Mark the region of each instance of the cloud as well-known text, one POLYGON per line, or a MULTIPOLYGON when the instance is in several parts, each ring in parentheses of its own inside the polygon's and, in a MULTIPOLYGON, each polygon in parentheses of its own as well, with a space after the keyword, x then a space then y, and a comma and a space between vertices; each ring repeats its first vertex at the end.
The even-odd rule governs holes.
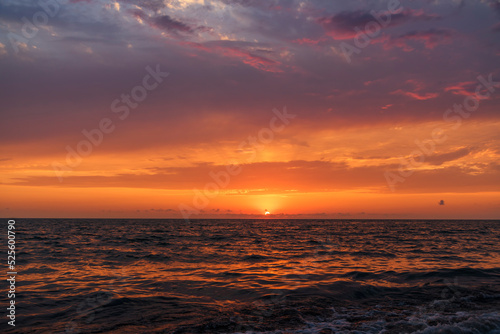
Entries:
POLYGON ((157 12, 162 9, 165 8, 165 2, 162 0, 117 0, 121 3, 132 5, 134 5, 138 7, 143 8, 150 10, 154 12, 157 12))
POLYGON ((141 21, 147 22, 151 26, 157 29, 169 32, 174 33, 174 34, 179 32, 186 33, 193 33, 193 28, 186 24, 167 15, 155 15, 151 16, 147 14, 143 11, 138 9, 134 9, 129 12, 136 18, 141 21))
POLYGON ((166 15, 161 15, 163 16, 158 16, 153 18, 152 21, 153 25, 161 29, 168 31, 178 31, 191 33, 193 29, 186 24, 177 20, 171 18, 170 16, 166 15))
MULTIPOLYGON (((292 184, 295 192, 325 192, 362 189, 377 189, 378 191, 388 189, 383 175, 386 170, 393 170, 397 173, 400 166, 396 164, 389 164, 376 166, 350 167, 344 163, 314 160, 315 161, 295 160, 286 162, 261 162, 241 165, 241 173, 230 179, 229 187, 222 189, 223 194, 232 191, 236 194, 265 193, 288 193, 292 184)), ((66 175, 62 184, 53 176, 30 176, 14 179, 12 185, 99 188, 119 187, 130 188, 185 190, 202 189, 208 184, 215 182, 211 176, 225 170, 225 166, 208 163, 199 163, 192 166, 182 167, 165 167, 149 168, 147 173, 121 173, 109 176, 91 175, 66 175)), ((417 172, 399 186, 398 192, 423 192, 432 193, 452 191, 460 192, 498 190, 496 185, 500 180, 500 171, 490 166, 485 166, 485 172, 472 174, 461 168, 451 166, 449 167, 417 172)), ((435 161, 455 158, 450 155, 445 157, 435 157, 435 161)))
MULTIPOLYGON (((359 10, 354 11, 345 11, 329 17, 322 17, 318 19, 318 23, 322 26, 328 35, 337 40, 341 40, 354 38, 358 32, 354 29, 364 30, 367 23, 372 22, 377 22, 374 16, 369 11, 359 10)), ((428 14, 421 10, 406 9, 399 13, 390 15, 390 23, 386 26, 390 27, 400 25, 412 21, 428 20, 440 18, 440 16, 433 14, 428 14)))
POLYGON ((325 40, 321 38, 319 39, 301 38, 299 39, 293 40, 292 43, 295 43, 301 45, 316 45, 325 40))
MULTIPOLYGON (((2 82, 13 94, 6 94, 2 100, 6 134, 19 124, 30 126, 26 134, 11 135, 8 142, 27 136, 38 138, 76 133, 108 112, 110 102, 135 84, 145 64, 160 61, 163 67, 178 71, 177 81, 163 92, 150 94, 135 119, 143 123, 133 129, 159 124, 177 128, 183 115, 193 115, 202 110, 208 114, 213 110, 236 114, 251 113, 250 122, 270 108, 284 104, 292 105, 301 115, 302 122, 316 123, 318 127, 335 127, 340 123, 332 121, 333 117, 342 118, 340 122, 353 124, 413 117, 423 121, 443 112, 447 107, 437 103, 446 102, 450 107, 454 103, 452 94, 442 94, 444 86, 434 87, 440 80, 449 83, 471 81, 486 68, 493 68, 491 50, 468 44, 469 40, 461 40, 460 50, 436 50, 427 52, 433 58, 417 57, 411 53, 385 52, 372 48, 363 49, 364 66, 338 66, 338 60, 320 53, 326 45, 310 48, 309 41, 317 41, 323 29, 314 18, 328 15, 316 12, 308 19, 300 15, 292 20, 285 12, 278 22, 284 22, 282 31, 298 31, 299 36, 289 39, 266 40, 261 27, 253 24, 261 19, 265 25, 276 24, 275 19, 266 21, 262 13, 253 13, 254 9, 235 5, 233 15, 219 23, 235 40, 221 41, 216 36, 209 42, 196 39, 196 29, 201 22, 189 9, 176 11, 166 8, 159 13, 152 13, 139 1, 123 1, 122 12, 104 11, 95 2, 78 6, 64 6, 67 15, 59 15, 61 20, 77 17, 74 23, 67 22, 53 30, 54 37, 44 28, 30 43, 38 47, 38 57, 28 64, 7 55, 2 56, 2 82), (157 26, 149 28, 148 24, 142 29, 128 17, 126 9, 134 5, 144 6, 140 13, 157 26), (415 72, 426 85, 423 90, 399 86, 409 77, 415 77, 415 72), (431 100, 438 92, 443 96, 423 111, 411 107, 412 100, 431 100), (75 50, 83 50, 81 44, 92 48, 94 56, 75 57, 75 50), (170 35, 180 34, 180 41, 159 37, 158 31, 170 35), (294 51, 293 58, 281 58, 280 51, 294 51), (84 16, 71 11, 83 6, 87 9, 84 16), (359 91, 366 82, 366 91, 354 97, 348 93, 359 91), (144 120, 161 108, 154 122, 144 120), (302 66, 304 75, 293 70, 293 66, 302 66), (58 66, 52 66, 46 59, 57 59, 58 66), (244 11, 246 21, 236 21, 244 11), (395 90, 404 98, 387 94, 395 90), (393 104, 381 114, 380 107, 393 104), (134 48, 126 49, 126 43, 134 44, 134 48), (315 92, 315 96, 305 96, 305 92, 315 92), (443 68, 451 68, 444 77, 443 68), (300 41, 306 44, 289 42, 300 41)), ((417 22, 411 26, 412 32, 400 35, 405 44, 413 47, 422 40, 425 30, 417 32, 414 25, 421 26, 423 22, 417 22)), ((405 12, 393 17, 392 25, 414 20, 435 8, 429 5, 424 11, 405 12)), ((484 103, 476 117, 497 115, 495 106, 484 103)), ((344 10, 344 27, 348 26, 348 12, 360 22, 367 21, 360 12, 356 15, 344 10)), ((469 90, 469 86, 450 88, 448 92, 462 95, 469 90)), ((0 15, 6 15, 15 7, 29 14, 29 7, 13 6, 10 11, 0 11, 0 15)), ((265 2, 247 1, 247 5, 264 6, 265 2)), ((470 20, 479 20, 480 16, 470 15, 470 20)), ((325 7, 322 13, 335 13, 325 7)), ((172 130, 179 139, 185 136, 172 130)), ((491 12, 491 8, 483 3, 483 8, 491 12)), ((325 36, 325 44, 332 41, 325 36)), ((10 51, 7 39, 5 49, 10 51)), ((58 21, 56 16, 49 23, 58 21)))
POLYGON ((216 41, 200 44, 202 43, 185 42, 184 44, 197 49, 227 57, 237 59, 246 64, 260 70, 277 73, 283 72, 280 68, 281 63, 276 60, 270 59, 270 56, 276 56, 275 52, 257 43, 230 41, 216 41))
POLYGON ((459 159, 468 155, 472 152, 472 148, 462 148, 455 151, 441 154, 435 154, 428 157, 426 159, 427 162, 432 165, 442 165, 443 163, 459 159))
POLYGON ((464 82, 460 82, 450 86, 445 87, 444 90, 446 92, 450 92, 457 95, 470 96, 474 96, 475 94, 475 90, 478 84, 477 82, 471 81, 466 81, 464 82))
MULTIPOLYGON (((231 180, 231 189, 246 189, 250 191, 261 189, 284 191, 293 183, 296 189, 303 190, 311 189, 322 190, 329 188, 342 188, 351 182, 346 182, 346 172, 351 175, 352 171, 347 171, 345 164, 325 161, 308 161, 299 160, 287 162, 264 162, 241 165, 243 172, 231 180), (254 175, 262 175, 257 180, 254 175)), ((119 174, 111 176, 70 176, 66 177, 63 184, 59 184, 55 177, 30 177, 17 180, 17 184, 37 186, 50 185, 58 185, 66 187, 138 187, 161 189, 192 189, 196 187, 201 187, 210 182, 214 182, 209 173, 216 173, 226 168, 222 166, 201 162, 189 167, 164 167, 150 168, 147 174, 119 174)), ((371 183, 378 183, 381 179, 381 171, 362 168, 359 172, 359 177, 355 177, 355 182, 350 183, 355 186, 360 185, 364 181, 371 179, 371 183)))
POLYGON ((419 41, 424 43, 426 48, 433 49, 437 45, 444 42, 448 41, 455 31, 448 29, 438 28, 440 29, 431 29, 424 31, 415 31, 409 32, 398 37, 397 40, 410 40, 419 41))
POLYGON ((385 49, 400 48, 408 52, 415 50, 415 48, 408 42, 418 42, 423 44, 426 49, 432 50, 437 46, 443 44, 449 44, 453 35, 455 34, 455 31, 451 29, 439 28, 434 28, 423 31, 413 31, 397 36, 391 36, 385 35, 372 41, 375 43, 382 43, 385 49))
POLYGON ((137 212, 162 212, 164 213, 175 212, 176 210, 170 208, 166 209, 158 208, 159 209, 152 208, 151 209, 141 210, 137 210, 137 212))
POLYGON ((439 96, 439 94, 437 93, 421 93, 404 91, 400 89, 397 90, 392 92, 389 94, 394 94, 407 96, 413 99, 420 100, 426 100, 435 98, 439 96))

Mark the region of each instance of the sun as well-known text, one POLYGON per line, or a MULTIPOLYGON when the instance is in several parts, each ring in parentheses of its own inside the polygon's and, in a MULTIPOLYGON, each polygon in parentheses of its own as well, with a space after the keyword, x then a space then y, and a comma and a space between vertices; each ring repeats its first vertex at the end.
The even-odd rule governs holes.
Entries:
POLYGON ((265 216, 270 215, 270 213, 266 208, 265 211, 264 215, 267 215, 265 216))

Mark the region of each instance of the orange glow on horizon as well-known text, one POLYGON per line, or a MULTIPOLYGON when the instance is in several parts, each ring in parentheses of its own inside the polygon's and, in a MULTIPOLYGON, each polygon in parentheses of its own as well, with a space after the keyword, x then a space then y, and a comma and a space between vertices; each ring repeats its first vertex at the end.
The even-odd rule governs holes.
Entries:
POLYGON ((20 147, 12 147, 8 154, 14 157, 0 163, 3 181, 0 187, 1 214, 6 217, 135 217, 180 218, 179 205, 184 204, 197 210, 193 217, 260 217, 263 207, 275 218, 299 215, 340 218, 350 217, 459 218, 496 218, 500 216, 500 209, 496 164, 500 157, 494 142, 470 150, 476 141, 485 141, 496 133, 499 122, 470 122, 463 125, 460 132, 450 132, 448 141, 436 146, 433 156, 425 156, 426 161, 415 168, 413 173, 391 193, 383 174, 389 167, 397 171, 400 157, 406 157, 416 149, 413 138, 426 138, 439 123, 421 124, 418 128, 403 124, 400 128, 389 128, 384 125, 363 128, 363 136, 359 135, 360 129, 326 130, 312 132, 307 129, 296 129, 310 146, 290 146, 289 142, 277 140, 266 146, 266 155, 256 154, 254 160, 248 163, 248 152, 233 152, 238 142, 221 143, 217 149, 209 148, 205 156, 202 148, 166 147, 164 152, 171 152, 173 159, 164 159, 156 155, 157 148, 125 152, 119 155, 103 147, 84 159, 80 165, 64 175, 62 182, 58 181, 51 166, 52 162, 61 158, 47 153, 30 157, 15 155, 20 147), (216 182, 226 182, 225 174, 228 157, 240 164, 241 172, 227 179, 227 185, 220 187, 216 182), (308 160, 296 160, 296 156, 308 156, 308 160), (435 204, 443 198, 446 205, 435 204), (192 163, 196 159, 208 162, 192 163))

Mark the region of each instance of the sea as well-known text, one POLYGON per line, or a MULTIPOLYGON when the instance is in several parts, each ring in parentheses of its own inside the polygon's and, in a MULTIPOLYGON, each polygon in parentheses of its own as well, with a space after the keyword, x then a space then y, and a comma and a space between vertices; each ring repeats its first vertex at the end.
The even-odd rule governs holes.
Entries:
MULTIPOLYGON (((284 219, 222 220, 125 219, 16 219, 16 327, 7 324, 7 283, 0 297, 3 312, 0 333, 270 333, 277 334, 300 333, 500 333, 500 221, 468 220, 291 220, 284 219)), ((7 237, 2 230, 2 247, 7 261, 7 237)))

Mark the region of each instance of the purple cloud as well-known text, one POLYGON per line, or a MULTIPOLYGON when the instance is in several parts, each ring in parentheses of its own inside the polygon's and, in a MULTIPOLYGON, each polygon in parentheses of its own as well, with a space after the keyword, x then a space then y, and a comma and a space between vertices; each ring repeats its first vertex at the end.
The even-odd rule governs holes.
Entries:
MULTIPOLYGON (((354 29, 357 28, 363 30, 366 24, 377 20, 375 18, 370 11, 357 10, 355 11, 347 11, 339 13, 329 17, 323 17, 317 20, 319 23, 332 38, 340 40, 354 38, 358 32, 354 29)), ((430 14, 426 13, 422 10, 417 10, 407 9, 395 14, 385 14, 389 16, 390 20, 387 26, 391 27, 403 24, 410 21, 423 21, 441 18, 436 14, 430 14)))

